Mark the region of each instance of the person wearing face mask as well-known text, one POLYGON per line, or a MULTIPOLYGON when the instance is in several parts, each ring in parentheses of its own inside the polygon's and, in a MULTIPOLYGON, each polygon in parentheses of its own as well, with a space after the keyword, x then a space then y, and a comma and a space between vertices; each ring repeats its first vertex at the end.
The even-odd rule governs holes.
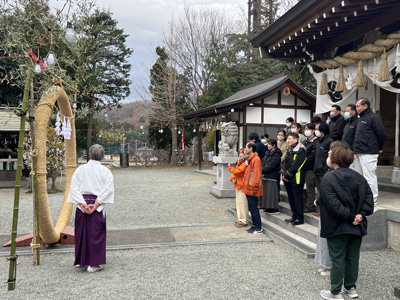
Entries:
POLYGON ((353 152, 347 147, 335 147, 330 154, 331 163, 333 170, 326 174, 321 183, 321 192, 320 196, 315 203, 321 207, 321 225, 320 236, 327 239, 327 244, 329 252, 329 256, 332 262, 330 290, 321 290, 320 294, 323 299, 344 299, 342 293, 353 299, 359 297, 356 288, 356 283, 358 278, 360 251, 362 239, 367 233, 367 217, 373 213, 374 209, 373 194, 366 179, 363 176, 348 168, 354 159, 353 152))
MULTIPOLYGON (((319 263, 321 266, 318 271, 322 277, 329 278, 332 265, 332 262, 329 256, 329 252, 327 243, 327 239, 320 236, 321 226, 321 218, 319 222, 317 238, 317 244, 315 254, 315 261, 319 263)), ((330 151, 328 152, 328 156, 326 160, 326 163, 328 167, 328 172, 332 170, 332 164, 331 166, 330 156, 332 152, 336 147, 340 147, 349 148, 346 142, 340 141, 335 141, 330 144, 330 151)), ((318 198, 321 196, 318 194, 314 203, 317 207, 318 198)))
POLYGON ((374 202, 378 201, 378 184, 376 172, 379 154, 383 152, 382 148, 383 148, 386 138, 386 132, 381 117, 371 110, 369 100, 365 98, 360 98, 356 104, 356 109, 359 116, 358 124, 356 130, 354 142, 354 152, 355 156, 354 161, 355 170, 362 175, 366 179, 370 186, 374 196, 374 202))
POLYGON ((234 188, 236 191, 236 200, 237 220, 235 220, 234 225, 238 228, 244 227, 248 226, 248 203, 246 195, 242 192, 243 182, 244 173, 246 168, 246 161, 248 157, 245 154, 245 150, 246 149, 242 148, 238 150, 239 158, 234 166, 232 163, 228 164, 228 168, 232 175, 230 181, 235 184, 234 188))
POLYGON ((303 196, 304 212, 305 213, 315 212, 314 204, 315 196, 315 185, 316 187, 315 181, 314 168, 315 154, 316 140, 319 138, 314 135, 315 128, 315 124, 310 123, 305 126, 304 133, 307 139, 302 143, 306 148, 306 153, 307 159, 304 166, 305 172, 305 178, 306 188, 303 192, 303 196))
POLYGON ((304 219, 302 195, 302 191, 304 183, 304 171, 303 167, 306 160, 306 149, 304 145, 298 142, 298 133, 290 132, 287 139, 289 147, 283 167, 282 179, 286 188, 292 213, 292 217, 284 221, 294 225, 299 225, 304 223, 304 219))
POLYGON ((302 128, 300 123, 293 123, 291 126, 291 132, 298 134, 299 138, 299 142, 302 143, 306 140, 306 138, 302 133, 302 128))
POLYGON ((290 117, 286 119, 286 127, 282 130, 284 130, 286 135, 290 132, 291 132, 291 126, 294 122, 294 119, 291 117, 290 117))
POLYGON ((344 119, 346 120, 346 124, 344 128, 343 133, 342 140, 346 142, 349 146, 352 151, 354 151, 354 142, 355 134, 358 122, 358 117, 356 109, 356 106, 353 104, 349 104, 346 108, 346 113, 345 111, 344 119))
MULTIPOLYGON (((269 147, 268 146, 269 135, 267 134, 265 134, 261 136, 261 143, 264 144, 265 147, 269 147)), ((268 150, 267 148, 266 151, 268 150)))
POLYGON ((320 138, 316 142, 315 160, 314 165, 314 172, 317 191, 320 192, 320 185, 322 178, 329 169, 326 163, 328 157, 328 153, 330 148, 330 144, 334 141, 330 136, 330 131, 328 125, 325 123, 321 123, 316 125, 315 135, 320 138))
POLYGON ((277 147, 281 150, 282 154, 281 160, 281 164, 283 164, 284 160, 285 160, 288 147, 288 144, 286 140, 286 134, 284 130, 279 130, 277 136, 277 147))
POLYGON ((336 105, 332 105, 332 107, 330 113, 330 120, 331 120, 329 124, 330 135, 333 140, 342 140, 343 130, 346 124, 345 120, 341 114, 341 110, 340 106, 336 105))
POLYGON ((268 142, 268 150, 266 152, 262 161, 263 187, 262 206, 265 207, 265 211, 269 214, 279 214, 279 206, 278 208, 279 196, 280 170, 282 152, 277 146, 277 141, 274 139, 270 139, 268 142))

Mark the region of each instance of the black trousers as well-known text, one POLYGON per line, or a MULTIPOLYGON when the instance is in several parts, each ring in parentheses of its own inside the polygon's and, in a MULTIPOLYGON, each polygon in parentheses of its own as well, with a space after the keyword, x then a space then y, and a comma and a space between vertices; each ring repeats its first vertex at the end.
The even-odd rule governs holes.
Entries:
POLYGON ((290 207, 292 212, 292 218, 301 222, 304 222, 303 204, 302 195, 303 185, 299 185, 290 183, 288 182, 284 182, 285 188, 286 188, 289 200, 290 207))

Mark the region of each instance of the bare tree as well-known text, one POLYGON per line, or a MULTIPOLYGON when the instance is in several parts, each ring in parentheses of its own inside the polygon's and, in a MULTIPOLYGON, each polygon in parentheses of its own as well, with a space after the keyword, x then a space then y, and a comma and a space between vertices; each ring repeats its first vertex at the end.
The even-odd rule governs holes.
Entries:
POLYGON ((233 24, 224 13, 211 7, 205 7, 193 9, 186 4, 184 9, 185 13, 184 18, 177 21, 176 30, 176 44, 180 46, 177 49, 177 65, 189 75, 192 87, 191 104, 194 109, 198 109, 201 104, 197 102, 198 97, 204 94, 208 88, 212 79, 213 67, 213 53, 215 53, 215 49, 220 49, 226 45, 227 34, 233 31, 233 24))
POLYGON ((137 94, 151 107, 151 111, 146 117, 150 122, 153 127, 148 130, 151 132, 158 128, 168 128, 171 133, 170 150, 170 160, 171 164, 178 164, 178 157, 174 153, 178 152, 177 135, 177 125, 183 122, 182 115, 187 111, 185 103, 188 97, 188 83, 182 75, 178 73, 179 68, 177 60, 179 46, 176 39, 175 23, 170 24, 169 32, 164 35, 163 39, 164 47, 156 47, 156 54, 159 56, 150 71, 150 83, 148 88, 143 85, 140 91, 136 89, 137 94))

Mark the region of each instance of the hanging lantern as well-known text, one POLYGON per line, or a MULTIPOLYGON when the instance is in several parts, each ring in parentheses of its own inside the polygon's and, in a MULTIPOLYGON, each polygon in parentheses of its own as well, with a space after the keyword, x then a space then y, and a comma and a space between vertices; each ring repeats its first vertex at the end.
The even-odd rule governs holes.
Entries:
POLYGON ((39 74, 38 75, 42 73, 42 70, 39 60, 38 60, 35 65, 34 70, 33 70, 35 74, 39 74))
POLYGON ((56 61, 57 61, 54 53, 53 50, 50 50, 47 55, 45 59, 46 63, 48 66, 52 66, 55 65, 56 61))
POLYGON ((65 31, 65 40, 69 43, 71 44, 76 42, 77 39, 75 30, 73 29, 72 24, 71 22, 67 22, 67 27, 65 31))

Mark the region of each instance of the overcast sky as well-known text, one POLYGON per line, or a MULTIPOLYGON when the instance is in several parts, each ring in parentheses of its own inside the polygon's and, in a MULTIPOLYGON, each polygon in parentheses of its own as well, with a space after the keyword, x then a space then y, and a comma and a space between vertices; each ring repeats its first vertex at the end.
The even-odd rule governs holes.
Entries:
MULTIPOLYGON (((132 65, 131 77, 133 84, 137 85, 139 80, 139 72, 143 73, 143 66, 150 68, 154 63, 154 51, 155 47, 161 44, 163 30, 167 28, 169 22, 172 18, 177 19, 183 16, 185 2, 194 8, 198 6, 211 6, 219 8, 229 15, 233 21, 243 17, 243 11, 247 11, 247 0, 146 0, 97 0, 98 6, 108 8, 112 11, 114 19, 118 21, 119 27, 124 29, 125 33, 129 34, 127 41, 128 47, 133 48, 134 52, 129 60, 132 65)), ((64 5, 65 0, 50 0, 50 6, 59 8, 64 5)), ((132 93, 129 100, 137 100, 138 97, 132 89, 132 93)))

